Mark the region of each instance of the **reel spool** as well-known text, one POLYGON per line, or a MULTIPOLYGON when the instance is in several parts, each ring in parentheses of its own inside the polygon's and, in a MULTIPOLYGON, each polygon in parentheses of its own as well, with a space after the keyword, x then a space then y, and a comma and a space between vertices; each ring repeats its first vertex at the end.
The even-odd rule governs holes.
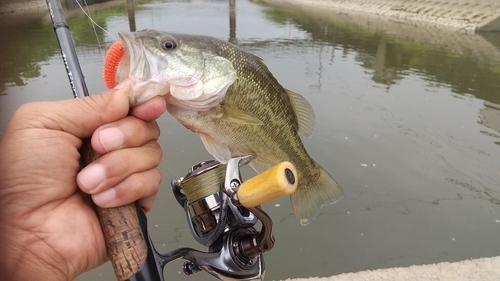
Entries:
POLYGON ((215 229, 219 221, 221 200, 220 195, 220 184, 224 179, 226 170, 226 166, 215 160, 211 160, 195 164, 190 170, 186 177, 178 181, 178 185, 185 195, 191 220, 195 227, 196 232, 199 236, 203 236, 215 229))

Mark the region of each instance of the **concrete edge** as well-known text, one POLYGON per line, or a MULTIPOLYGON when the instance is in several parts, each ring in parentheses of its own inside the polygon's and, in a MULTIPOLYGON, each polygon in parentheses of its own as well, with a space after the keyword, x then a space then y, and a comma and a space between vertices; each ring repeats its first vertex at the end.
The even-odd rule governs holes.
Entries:
POLYGON ((483 258, 467 260, 452 263, 444 262, 433 264, 404 267, 382 269, 363 271, 352 273, 346 273, 329 277, 324 277, 320 278, 316 277, 293 279, 286 279, 286 281, 378 281, 399 281, 403 280, 434 281, 500 281, 500 256, 495 257, 483 258))
POLYGON ((404 0, 278 0, 281 2, 287 2, 291 4, 295 4, 317 6, 375 14, 406 22, 423 22, 465 30, 470 32, 483 31, 500 31, 500 1, 496 0, 450 0, 446 1, 434 0, 414 0, 410 1, 404 0))
POLYGON ((47 5, 45 1, 41 0, 18 0, 20 1, 12 0, 4 0, 0 1, 0 14, 26 13, 43 9, 47 10, 47 5))

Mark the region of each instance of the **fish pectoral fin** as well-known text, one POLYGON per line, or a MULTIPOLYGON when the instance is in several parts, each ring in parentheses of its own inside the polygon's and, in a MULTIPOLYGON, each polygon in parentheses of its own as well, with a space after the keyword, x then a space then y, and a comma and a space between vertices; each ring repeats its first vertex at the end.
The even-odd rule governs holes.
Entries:
POLYGON ((264 125, 264 123, 259 119, 251 114, 239 109, 233 108, 224 107, 223 109, 223 113, 221 117, 221 120, 240 124, 253 125, 264 125))
POLYGON ((286 90, 290 98, 292 105, 297 117, 298 121, 298 133, 309 138, 312 134, 314 129, 315 123, 315 116, 314 111, 312 107, 308 101, 301 95, 296 93, 289 90, 286 90))
POLYGON ((267 70, 268 70, 268 68, 266 64, 265 64, 263 59, 260 57, 254 54, 251 54, 251 55, 255 60, 255 61, 267 70))
POLYGON ((272 166, 273 165, 260 161, 254 159, 254 160, 251 161, 249 165, 259 174, 271 168, 272 166))
POLYGON ((224 164, 231 158, 231 153, 227 145, 224 144, 211 137, 208 135, 200 133, 199 135, 205 147, 210 154, 218 161, 224 164))

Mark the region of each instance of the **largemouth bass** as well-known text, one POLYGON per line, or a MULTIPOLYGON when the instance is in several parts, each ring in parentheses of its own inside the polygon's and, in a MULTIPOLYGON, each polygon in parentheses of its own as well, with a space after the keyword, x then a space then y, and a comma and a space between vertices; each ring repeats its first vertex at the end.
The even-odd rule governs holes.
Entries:
POLYGON ((303 226, 315 218, 323 205, 333 204, 343 197, 343 190, 328 173, 308 155, 298 134, 311 136, 314 125, 314 113, 310 104, 301 96, 282 87, 268 69, 261 59, 227 42, 210 37, 168 33, 152 30, 145 30, 132 33, 119 33, 128 57, 127 64, 121 67, 121 79, 128 79, 132 86, 132 102, 137 103, 159 94, 167 96, 167 111, 187 128, 199 135, 208 152, 220 162, 226 163, 232 155, 244 155, 251 154, 256 156, 250 165, 259 173, 281 161, 290 161, 298 170, 298 188, 291 198, 293 212, 303 226))

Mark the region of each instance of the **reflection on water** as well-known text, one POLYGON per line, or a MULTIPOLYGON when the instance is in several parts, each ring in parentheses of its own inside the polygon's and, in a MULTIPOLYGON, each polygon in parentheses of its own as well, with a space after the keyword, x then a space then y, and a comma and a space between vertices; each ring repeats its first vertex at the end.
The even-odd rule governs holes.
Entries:
POLYGON ((9 44, 5 43, 1 45, 2 50, 0 53, 0 92, 5 95, 7 86, 21 86, 25 85, 27 79, 40 77, 41 65, 49 59, 54 53, 58 45, 53 35, 53 31, 49 28, 46 28, 46 24, 43 20, 48 17, 45 13, 37 17, 27 18, 22 18, 3 15, 0 19, 3 29, 1 34, 5 41, 8 37, 13 44, 9 44))
POLYGON ((479 110, 479 114, 480 114, 478 123, 479 123, 495 131, 493 132, 490 130, 483 130, 480 132, 485 134, 498 139, 495 143, 500 145, 500 134, 497 133, 500 132, 500 108, 499 104, 496 104, 487 101, 483 102, 485 107, 479 110))
MULTIPOLYGON (((499 255, 500 203, 500 34, 471 35, 364 19, 338 13, 310 11, 298 8, 269 6, 246 1, 228 1, 198 1, 135 1, 135 25, 137 29, 151 28, 207 35, 230 41, 261 57, 284 86, 305 96, 315 108, 317 123, 313 138, 303 140, 311 156, 333 175, 345 190, 347 196, 335 205, 323 209, 317 220, 306 227, 301 227, 292 215, 288 198, 264 205, 275 223, 276 246, 266 256, 267 280, 293 277, 324 276, 352 271, 499 255)), ((49 18, 42 14, 19 18, 14 15, 0 18, 3 38, 0 55, 0 109, 2 130, 13 111, 23 102, 71 98, 71 93, 49 18)), ((197 247, 187 227, 184 214, 170 193, 169 179, 184 176, 191 165, 210 158, 197 136, 184 128, 169 116, 163 116, 158 122, 162 129, 161 144, 165 152, 160 168, 163 172, 164 181, 152 212, 148 216, 151 234, 159 251, 166 252, 182 246, 197 247)), ((90 22, 78 9, 66 13, 90 92, 97 92, 105 89, 101 80, 102 50, 115 40, 109 35, 97 29, 97 40, 90 22)), ((122 1, 110 1, 88 7, 94 20, 114 35, 130 28, 126 4, 122 1)), ((78 280, 114 280, 111 266, 107 265, 81 276, 78 280)), ((170 280, 208 280, 205 274, 183 277, 178 263, 165 268, 170 280)), ((254 173, 245 170, 246 178, 254 173)))

